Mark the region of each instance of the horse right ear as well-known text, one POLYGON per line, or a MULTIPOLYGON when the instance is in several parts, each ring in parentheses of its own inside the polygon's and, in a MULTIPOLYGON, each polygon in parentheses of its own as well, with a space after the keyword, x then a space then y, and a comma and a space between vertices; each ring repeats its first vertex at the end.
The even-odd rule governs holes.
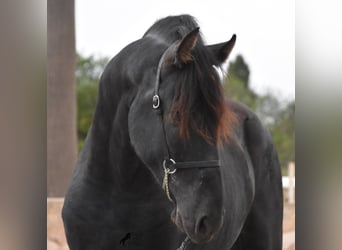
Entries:
POLYGON ((192 51, 195 47, 197 43, 199 36, 199 27, 197 27, 186 35, 184 37, 180 42, 176 49, 176 52, 174 64, 178 66, 182 66, 184 64, 188 63, 188 62, 193 60, 192 53, 192 51))
POLYGON ((234 34, 228 42, 221 43, 217 44, 211 45, 206 46, 213 54, 216 60, 216 61, 215 65, 218 66, 225 62, 228 57, 230 54, 235 44, 236 40, 236 35, 234 34))

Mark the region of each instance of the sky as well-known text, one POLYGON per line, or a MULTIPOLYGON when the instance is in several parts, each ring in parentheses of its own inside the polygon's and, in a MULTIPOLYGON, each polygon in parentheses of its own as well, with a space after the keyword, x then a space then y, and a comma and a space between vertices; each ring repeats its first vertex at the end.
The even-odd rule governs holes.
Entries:
POLYGON ((234 48, 226 64, 240 54, 244 57, 250 69, 250 87, 260 94, 271 92, 281 100, 288 101, 295 99, 295 17, 294 0, 283 1, 261 0, 246 0, 232 1, 214 0, 210 1, 178 0, 167 1, 157 0, 125 1, 103 0, 76 0, 76 50, 84 55, 105 56, 110 58, 114 56, 128 44, 142 37, 146 30, 157 20, 169 15, 190 14, 197 19, 202 33, 207 44, 213 44, 228 41, 233 34, 237 34, 237 40, 234 48))

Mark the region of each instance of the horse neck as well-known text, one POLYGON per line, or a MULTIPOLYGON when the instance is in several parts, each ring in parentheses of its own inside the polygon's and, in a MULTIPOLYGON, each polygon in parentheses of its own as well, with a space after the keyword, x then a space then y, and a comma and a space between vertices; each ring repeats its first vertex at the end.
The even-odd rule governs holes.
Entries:
POLYGON ((96 170, 101 171, 102 168, 108 164, 108 147, 109 143, 108 136, 111 130, 111 122, 115 114, 115 110, 108 107, 111 105, 108 98, 106 96, 106 92, 110 92, 104 89, 107 89, 109 85, 107 82, 111 81, 106 77, 104 72, 103 78, 101 77, 96 105, 92 123, 91 127, 89 130, 87 138, 89 138, 86 142, 89 146, 90 150, 89 155, 89 168, 94 168, 94 175, 96 172, 96 170))
POLYGON ((92 125, 89 133, 90 155, 88 166, 91 176, 97 179, 108 183, 117 190, 124 191, 130 191, 138 193, 145 192, 149 192, 157 187, 151 173, 150 173, 137 156, 130 142, 128 131, 128 115, 130 102, 130 98, 133 90, 127 87, 130 83, 112 79, 107 75, 114 75, 105 73, 100 82, 99 94, 92 125))

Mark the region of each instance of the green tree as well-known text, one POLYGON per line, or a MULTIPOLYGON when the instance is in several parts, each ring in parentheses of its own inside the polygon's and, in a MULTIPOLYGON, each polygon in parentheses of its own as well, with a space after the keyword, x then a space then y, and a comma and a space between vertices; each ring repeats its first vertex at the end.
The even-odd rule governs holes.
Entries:
POLYGON ((93 56, 84 56, 78 53, 77 54, 77 58, 76 56, 77 62, 76 75, 78 83, 82 84, 92 82, 90 83, 98 82, 100 76, 109 60, 107 57, 102 57, 96 58, 93 56))
POLYGON ((263 95, 258 95, 250 88, 249 79, 250 71, 248 66, 242 56, 243 55, 239 55, 229 64, 228 73, 223 82, 226 96, 241 102, 245 104, 255 111, 261 120, 269 129, 278 152, 279 159, 284 173, 286 173, 287 165, 289 161, 294 161, 295 159, 294 141, 295 137, 294 128, 294 122, 295 102, 293 101, 289 103, 283 103, 271 93, 263 95))
POLYGON ((269 126, 273 139, 278 151, 278 154, 281 165, 286 169, 287 163, 291 161, 295 161, 295 130, 294 122, 295 108, 295 101, 289 103, 286 107, 279 112, 273 124, 269 126))
POLYGON ((76 80, 77 82, 77 123, 78 145, 79 151, 83 146, 87 133, 92 121, 93 115, 95 109, 96 101, 98 90, 98 85, 100 76, 104 69, 107 62, 108 62, 108 58, 99 58, 97 59, 92 56, 85 57, 79 54, 77 56, 76 80))
POLYGON ((255 92, 249 87, 249 79, 250 71, 248 66, 242 56, 243 55, 238 55, 235 60, 230 63, 228 69, 228 73, 224 81, 224 85, 225 95, 231 98, 239 101, 245 104, 255 111, 256 108, 256 102, 257 96, 255 92))
POLYGON ((266 126, 271 127, 276 121, 282 109, 280 101, 272 94, 271 93, 267 93, 267 94, 259 96, 256 99, 256 106, 255 111, 258 116, 263 122, 266 126))
POLYGON ((239 79, 240 79, 244 86, 244 87, 248 89, 249 87, 249 78, 250 72, 249 68, 244 59, 242 56, 243 55, 237 55, 237 56, 234 62, 230 63, 228 73, 233 75, 239 79))

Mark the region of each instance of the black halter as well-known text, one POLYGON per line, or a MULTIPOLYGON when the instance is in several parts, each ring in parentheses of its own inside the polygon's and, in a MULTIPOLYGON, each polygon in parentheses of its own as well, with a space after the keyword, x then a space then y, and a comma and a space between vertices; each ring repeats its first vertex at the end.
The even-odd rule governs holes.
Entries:
POLYGON ((164 169, 163 189, 164 189, 166 193, 168 198, 171 202, 173 201, 170 195, 168 181, 168 176, 175 173, 178 169, 201 168, 215 168, 220 166, 220 160, 199 161, 176 162, 171 156, 167 139, 163 118, 163 111, 162 102, 159 93, 160 78, 161 70, 165 56, 167 53, 167 49, 161 57, 160 61, 159 61, 157 70, 156 79, 154 90, 154 93, 152 101, 153 105, 153 109, 157 112, 162 128, 163 132, 164 144, 164 159, 162 164, 164 169))

